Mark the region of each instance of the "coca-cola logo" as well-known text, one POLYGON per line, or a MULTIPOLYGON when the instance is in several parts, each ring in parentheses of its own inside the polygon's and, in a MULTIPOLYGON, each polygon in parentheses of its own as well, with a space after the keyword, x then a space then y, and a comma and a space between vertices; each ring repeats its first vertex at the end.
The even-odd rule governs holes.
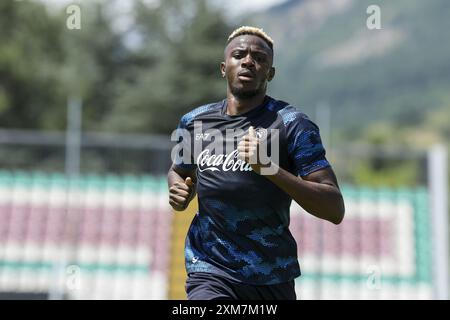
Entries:
MULTIPOLYGON (((249 134, 249 129, 236 128, 220 130, 216 128, 203 129, 202 121, 194 121, 193 130, 188 130, 181 127, 174 131, 171 136, 171 141, 177 141, 177 143, 173 148, 171 154, 173 162, 177 165, 197 165, 200 172, 209 171, 223 171, 221 172, 232 171, 249 172, 253 170, 250 164, 240 158, 239 151, 236 149, 238 144, 244 136, 249 134)), ((270 133, 267 128, 257 127, 253 132, 258 139, 258 150, 255 156, 254 162, 250 159, 251 164, 256 164, 263 165, 258 173, 264 175, 275 174, 279 167, 275 165, 265 166, 268 164, 279 164, 279 139, 280 135, 278 129, 270 129, 270 133)))
POLYGON ((251 165, 238 158, 238 151, 236 150, 228 154, 211 154, 210 149, 204 149, 199 155, 197 159, 198 170, 201 172, 208 171, 246 171, 252 171, 251 165))

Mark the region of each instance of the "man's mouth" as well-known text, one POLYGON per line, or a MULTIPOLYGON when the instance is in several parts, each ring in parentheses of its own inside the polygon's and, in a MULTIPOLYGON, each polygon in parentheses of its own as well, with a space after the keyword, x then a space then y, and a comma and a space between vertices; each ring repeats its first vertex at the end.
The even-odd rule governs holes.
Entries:
POLYGON ((240 79, 242 81, 252 81, 254 80, 254 76, 252 72, 248 71, 242 71, 238 73, 238 79, 240 79))

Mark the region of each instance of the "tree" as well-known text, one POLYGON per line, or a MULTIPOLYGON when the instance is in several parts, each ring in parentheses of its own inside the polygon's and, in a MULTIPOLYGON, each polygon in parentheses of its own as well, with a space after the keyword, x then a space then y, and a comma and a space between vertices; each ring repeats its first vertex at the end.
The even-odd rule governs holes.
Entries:
POLYGON ((135 66, 123 77, 116 82, 114 108, 104 123, 103 128, 125 131, 135 131, 161 133, 170 133, 177 125, 179 119, 183 114, 197 106, 224 98, 226 85, 220 76, 219 65, 222 58, 226 37, 231 30, 220 13, 209 8, 204 1, 190 1, 173 0, 162 2, 158 8, 150 8, 140 1, 136 2, 136 24, 135 29, 142 41, 142 46, 134 52, 135 57, 148 57, 140 60, 141 64, 135 66))
POLYGON ((58 107, 61 97, 54 89, 58 87, 58 70, 61 65, 63 58, 62 48, 59 41, 63 23, 59 17, 51 16, 43 5, 37 2, 1 1, 0 7, 0 127, 13 128, 34 128, 45 127, 49 129, 56 129, 62 127, 61 121, 54 121, 62 115, 58 107))

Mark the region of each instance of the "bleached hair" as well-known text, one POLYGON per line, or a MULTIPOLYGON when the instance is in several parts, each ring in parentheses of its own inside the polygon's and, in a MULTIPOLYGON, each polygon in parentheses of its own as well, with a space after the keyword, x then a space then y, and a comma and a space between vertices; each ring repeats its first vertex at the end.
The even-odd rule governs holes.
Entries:
POLYGON ((250 26, 241 26, 233 31, 228 38, 227 43, 228 44, 229 43, 235 38, 242 35, 254 35, 259 37, 265 41, 272 50, 273 50, 273 42, 272 38, 265 33, 262 28, 258 28, 250 26))

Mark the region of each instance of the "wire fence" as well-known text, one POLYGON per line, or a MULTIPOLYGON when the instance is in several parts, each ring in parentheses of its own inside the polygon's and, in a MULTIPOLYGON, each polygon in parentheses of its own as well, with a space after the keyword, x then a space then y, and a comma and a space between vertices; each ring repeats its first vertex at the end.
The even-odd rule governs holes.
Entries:
MULTIPOLYGON (((88 132, 81 135, 79 150, 80 159, 78 168, 81 173, 118 173, 149 174, 158 175, 166 173, 171 164, 170 153, 173 145, 169 136, 157 135, 122 134, 102 133, 92 133, 88 132)), ((31 170, 49 172, 65 172, 71 158, 66 145, 67 133, 63 132, 47 132, 28 130, 0 130, 0 168, 14 170, 31 170)))

